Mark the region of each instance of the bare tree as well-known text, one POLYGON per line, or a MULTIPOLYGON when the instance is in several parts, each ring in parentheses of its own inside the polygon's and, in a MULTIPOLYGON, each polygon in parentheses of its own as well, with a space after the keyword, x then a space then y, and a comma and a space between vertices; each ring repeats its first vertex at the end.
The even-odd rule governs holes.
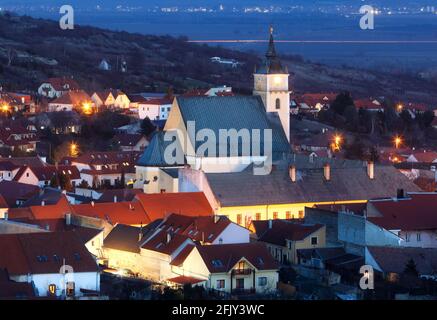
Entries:
POLYGON ((8 61, 7 67, 11 66, 13 61, 16 57, 16 53, 15 49, 11 48, 7 48, 6 53, 8 61))

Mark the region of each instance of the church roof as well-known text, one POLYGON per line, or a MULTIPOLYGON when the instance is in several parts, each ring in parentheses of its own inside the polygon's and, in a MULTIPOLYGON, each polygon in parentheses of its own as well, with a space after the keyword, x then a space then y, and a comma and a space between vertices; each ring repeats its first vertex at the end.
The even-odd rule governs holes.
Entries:
MULTIPOLYGON (((186 127, 189 121, 195 121, 195 127, 196 133, 203 129, 208 129, 214 131, 217 141, 216 147, 218 153, 220 149, 219 138, 221 129, 229 130, 234 129, 238 131, 242 129, 248 129, 252 135, 253 130, 259 129, 261 133, 261 146, 260 151, 263 155, 264 145, 264 137, 263 130, 268 129, 272 129, 272 149, 274 156, 277 155, 290 152, 290 146, 280 123, 279 116, 275 113, 267 113, 264 107, 262 100, 259 96, 228 96, 224 97, 178 97, 177 101, 186 127)), ((205 142, 201 141, 196 143, 196 151, 205 142)), ((243 154, 240 147, 239 155, 243 154)), ((230 155, 230 151, 228 147, 228 155, 230 155)))
POLYGON ((375 179, 370 179, 367 174, 366 168, 361 161, 351 161, 327 159, 323 162, 309 162, 308 157, 296 155, 296 158, 291 162, 297 166, 297 182, 291 182, 287 165, 275 166, 269 175, 254 175, 251 166, 242 172, 232 173, 206 173, 208 183, 221 206, 245 206, 275 204, 322 202, 340 201, 365 200, 382 197, 389 197, 396 195, 398 187, 407 191, 419 191, 419 188, 400 172, 392 166, 375 165, 375 179), (324 180, 323 165, 326 161, 331 163, 331 181, 324 180))
POLYGON ((256 74, 288 74, 288 71, 286 67, 283 67, 281 62, 277 55, 275 47, 274 39, 273 34, 273 29, 271 26, 270 31, 270 36, 268 49, 265 55, 264 61, 260 68, 256 70, 256 74))
POLYGON ((153 137, 149 145, 139 159, 137 164, 141 166, 171 167, 180 165, 184 165, 185 161, 181 163, 173 164, 168 164, 165 160, 165 150, 169 145, 173 143, 172 141, 165 141, 164 136, 166 132, 157 132, 153 137))

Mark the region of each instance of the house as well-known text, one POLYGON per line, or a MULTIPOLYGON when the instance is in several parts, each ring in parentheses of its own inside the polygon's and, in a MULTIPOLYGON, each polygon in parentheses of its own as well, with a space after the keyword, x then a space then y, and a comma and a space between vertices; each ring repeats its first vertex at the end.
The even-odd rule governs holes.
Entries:
POLYGON ((428 151, 424 150, 423 152, 417 152, 412 154, 407 158, 407 162, 411 162, 430 163, 437 163, 437 152, 432 151, 428 151))
POLYGON ((351 275, 355 275, 360 268, 364 263, 365 260, 363 256, 348 253, 343 247, 327 247, 325 248, 301 249, 297 250, 298 268, 297 267, 298 273, 308 278, 316 280, 327 285, 333 285, 341 283, 342 277, 350 278, 351 275))
POLYGON ((249 243, 249 230, 231 222, 228 218, 217 216, 200 216, 196 217, 177 214, 171 214, 162 220, 162 222, 157 225, 157 228, 178 234, 185 235, 197 243, 214 245, 221 244, 244 243, 249 243))
POLYGON ((337 204, 366 203, 369 199, 396 195, 399 188, 412 192, 421 191, 418 187, 392 166, 376 165, 370 162, 366 164, 360 161, 315 158, 312 162, 305 156, 296 154, 291 160, 273 166, 269 175, 254 175, 251 167, 240 172, 226 173, 207 173, 189 168, 179 169, 179 192, 196 191, 204 192, 216 214, 227 216, 234 222, 243 226, 248 227, 253 220, 262 220, 296 218, 304 218, 304 207, 312 207, 317 204, 337 204))
POLYGON ((179 276, 187 276, 199 279, 204 280, 203 284, 207 290, 235 295, 244 294, 270 294, 276 292, 279 276, 278 272, 279 266, 270 254, 266 246, 261 243, 244 243, 242 244, 231 244, 196 246, 187 246, 185 251, 182 251, 179 256, 172 261, 173 272, 179 276))
POLYGON ((82 90, 75 91, 70 91, 66 92, 59 97, 52 101, 48 103, 48 112, 71 111, 76 110, 85 114, 90 114, 94 112, 96 107, 90 96, 86 92, 82 90))
POLYGON ((39 140, 35 131, 29 129, 29 128, 13 122, 9 123, 2 123, 0 130, 0 147, 10 149, 13 153, 14 151, 29 152, 34 152, 36 149, 36 145, 39 140))
POLYGON ((337 98, 337 94, 333 93, 306 93, 298 96, 294 96, 292 100, 296 101, 297 109, 303 113, 307 112, 312 113, 316 113, 324 109, 329 108, 331 103, 337 98))
POLYGON ((136 195, 133 203, 138 202, 145 210, 151 221, 162 219, 172 213, 180 214, 186 216, 197 217, 202 216, 211 217, 214 215, 214 211, 208 201, 207 197, 201 192, 182 192, 180 193, 165 193, 149 194, 141 193, 136 195))
POLYGON ((375 271, 380 272, 384 278, 391 282, 395 282, 398 281, 400 276, 404 273, 408 263, 412 260, 418 273, 419 277, 428 278, 435 280, 436 278, 437 252, 435 249, 428 248, 382 247, 370 246, 366 248, 365 263, 373 267, 375 271))
POLYGON ((54 134, 58 135, 67 134, 75 134, 80 133, 82 126, 82 122, 79 114, 75 111, 60 111, 56 112, 39 113, 36 117, 35 121, 39 129, 43 130, 48 128, 54 134))
POLYGON ((138 105, 138 114, 140 119, 144 119, 147 117, 152 120, 167 120, 172 107, 172 100, 166 97, 162 98, 156 98, 148 100, 139 104, 138 105))
POLYGON ((383 111, 384 109, 383 105, 377 100, 376 99, 368 98, 366 99, 360 99, 354 100, 354 104, 355 106, 358 110, 361 109, 373 112, 383 111))
POLYGON ((194 245, 193 241, 188 237, 180 234, 175 234, 162 230, 151 230, 151 234, 141 228, 122 225, 117 225, 104 240, 104 254, 110 268, 121 269, 127 269, 140 277, 160 282, 173 277, 171 262, 187 245, 194 245))
POLYGON ((0 103, 1 111, 10 113, 15 112, 23 112, 29 114, 35 113, 36 107, 35 102, 30 94, 18 93, 0 91, 0 103))
POLYGON ((35 295, 39 297, 80 297, 84 295, 83 291, 92 291, 98 293, 100 289, 100 275, 98 266, 95 260, 74 232, 47 232, 43 233, 17 234, 0 235, 0 268, 6 270, 10 280, 22 283, 32 283, 35 295))
POLYGON ((149 142, 145 136, 141 134, 129 134, 125 133, 123 134, 117 134, 114 138, 114 142, 119 146, 120 150, 125 152, 132 151, 144 151, 144 149, 148 146, 149 142))
POLYGON ((136 151, 130 151, 126 152, 122 151, 100 152, 95 152, 91 151, 83 154, 80 157, 63 159, 61 162, 75 166, 80 170, 81 179, 87 182, 89 186, 115 186, 121 183, 128 184, 132 184, 136 177, 135 170, 135 164, 141 153, 136 151))
POLYGON ((275 260, 282 264, 298 264, 297 250, 324 247, 326 244, 326 231, 325 226, 318 224, 313 225, 300 223, 290 220, 261 220, 259 221, 252 221, 250 229, 251 228, 255 235, 255 239, 259 242, 264 242, 275 260))
POLYGON ((369 201, 367 211, 367 219, 376 225, 395 234, 402 239, 401 246, 410 247, 437 248, 437 217, 435 213, 435 207, 437 204, 437 193, 407 193, 404 197, 398 198, 394 198, 378 199, 369 201))
POLYGON ((80 90, 80 87, 76 81, 71 78, 67 78, 49 78, 46 82, 42 83, 38 89, 38 94, 51 99, 60 97, 64 94, 70 91, 75 91, 80 90))
POLYGON ((44 167, 37 167, 25 166, 21 167, 15 176, 14 181, 27 184, 36 185, 40 187, 49 186, 53 180, 61 176, 69 177, 72 187, 79 185, 82 179, 79 171, 76 166, 68 166, 64 165, 56 166, 52 165, 48 165, 44 167))
POLYGON ((128 109, 130 105, 130 99, 125 93, 120 90, 109 89, 104 91, 94 92, 91 97, 98 110, 102 107, 114 108, 123 109, 128 109))
POLYGON ((12 181, 19 170, 20 168, 20 166, 14 165, 12 162, 8 161, 1 161, 0 164, 0 181, 6 180, 7 181, 12 181))
POLYGON ((103 59, 100 63, 98 67, 101 70, 106 71, 110 71, 112 67, 111 66, 107 60, 105 59, 103 59))
POLYGON ((221 86, 219 87, 214 87, 206 89, 192 89, 187 91, 182 95, 185 97, 206 96, 234 96, 234 94, 232 90, 232 87, 225 86, 221 86))
POLYGON ((9 208, 13 208, 17 207, 21 205, 26 201, 34 196, 39 193, 40 190, 38 186, 21 183, 15 181, 3 180, 0 183, 0 193, 7 204, 9 208))
POLYGON ((122 224, 134 226, 141 226, 149 224, 152 220, 151 219, 140 203, 130 202, 118 202, 98 203, 90 202, 92 203, 84 204, 72 205, 70 211, 74 215, 83 217, 87 217, 103 221, 107 224, 114 226, 117 224, 122 224))

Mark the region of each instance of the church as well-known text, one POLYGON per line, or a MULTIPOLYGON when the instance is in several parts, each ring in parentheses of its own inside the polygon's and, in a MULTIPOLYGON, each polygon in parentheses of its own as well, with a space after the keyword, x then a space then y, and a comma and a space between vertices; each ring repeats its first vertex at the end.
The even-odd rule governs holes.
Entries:
MULTIPOLYGON (((148 147, 140 158, 136 167, 137 183, 136 187, 143 189, 145 193, 180 192, 203 192, 207 198, 216 215, 226 216, 235 223, 247 227, 255 220, 286 219, 300 219, 304 217, 305 208, 320 204, 327 205, 366 203, 369 199, 395 196, 399 188, 407 192, 416 192, 421 190, 391 165, 377 165, 372 162, 355 161, 331 158, 312 158, 302 154, 294 154, 290 147, 290 103, 289 74, 287 68, 283 66, 276 52, 272 29, 270 29, 270 40, 263 64, 256 69, 254 75, 254 88, 252 96, 193 97, 178 97, 174 99, 173 106, 163 132, 156 133, 148 147), (221 129, 233 129, 266 130, 271 132, 271 136, 260 139, 261 146, 270 145, 268 153, 241 152, 230 154, 199 153, 203 146, 202 141, 192 138, 206 129, 218 136, 221 129), (271 157, 271 169, 265 174, 259 175, 255 174, 254 168, 271 157), (169 163, 166 153, 171 144, 177 145, 181 156, 169 163), (174 133, 174 141, 165 138, 168 133, 174 133), (194 129, 189 127, 192 122, 196 123, 194 129)), ((215 142, 220 149, 220 142, 215 142)))
POLYGON ((290 144, 290 103, 289 74, 287 68, 283 66, 276 53, 272 27, 270 30, 270 38, 268 48, 263 63, 255 70, 253 96, 175 97, 172 108, 163 131, 155 134, 146 150, 137 163, 136 172, 137 180, 135 187, 143 188, 146 193, 171 192, 178 192, 177 177, 178 168, 186 166, 209 173, 226 173, 243 171, 252 164, 260 164, 270 160, 271 164, 289 157, 291 151, 290 144), (218 138, 223 137, 223 132, 232 133, 238 133, 237 151, 231 152, 230 147, 232 138, 228 137, 223 141, 218 138), (245 150, 244 131, 252 138, 259 131, 258 150, 254 145, 254 138, 249 142, 249 147, 245 150), (217 141, 212 142, 213 147, 205 151, 205 131, 216 137, 217 141), (169 161, 168 153, 172 146, 180 156, 174 157, 169 161), (225 152, 217 152, 225 149, 225 152))

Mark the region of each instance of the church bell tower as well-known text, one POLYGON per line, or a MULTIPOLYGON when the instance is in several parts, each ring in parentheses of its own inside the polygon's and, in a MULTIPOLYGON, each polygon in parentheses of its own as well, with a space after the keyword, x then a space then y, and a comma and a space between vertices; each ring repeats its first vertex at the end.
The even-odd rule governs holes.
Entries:
POLYGON ((275 111, 278 115, 288 141, 290 141, 290 102, 289 79, 289 74, 287 68, 282 66, 280 59, 277 56, 275 47, 272 27, 270 27, 270 37, 268 49, 262 66, 254 71, 254 95, 259 95, 262 99, 267 112, 271 113, 275 111))

